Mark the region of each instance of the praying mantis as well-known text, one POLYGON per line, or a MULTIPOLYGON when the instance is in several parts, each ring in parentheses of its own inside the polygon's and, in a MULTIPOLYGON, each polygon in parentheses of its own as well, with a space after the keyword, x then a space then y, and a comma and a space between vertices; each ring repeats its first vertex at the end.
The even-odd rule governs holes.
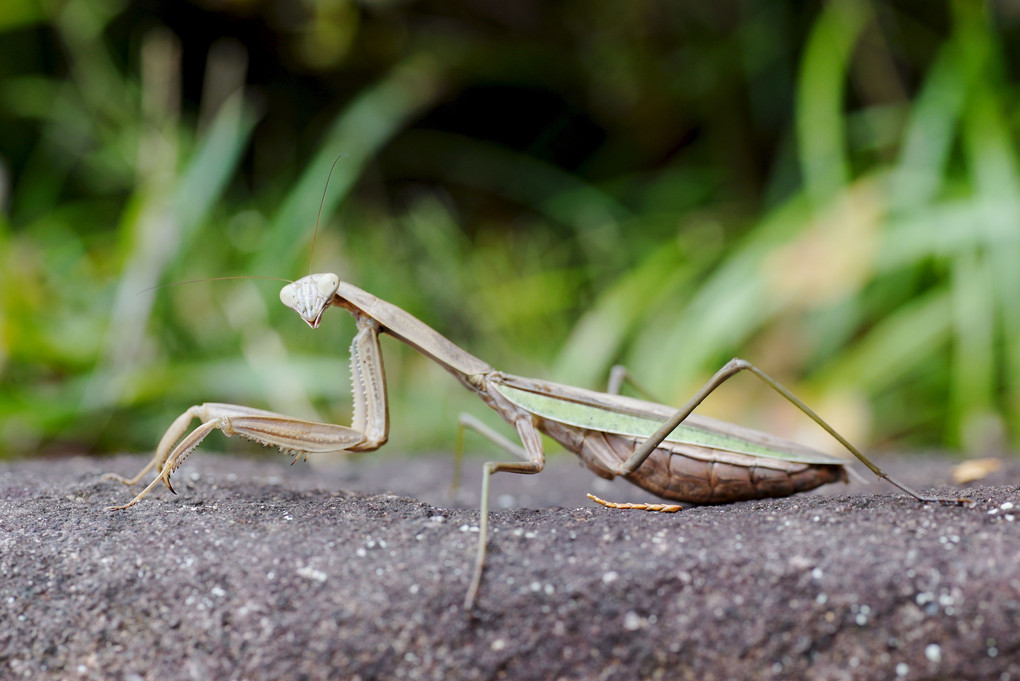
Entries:
MULTIPOLYGON (((129 502, 112 510, 131 508, 161 482, 173 491, 169 477, 213 429, 302 455, 339 451, 366 452, 378 449, 387 441, 389 429, 387 389, 379 336, 387 333, 442 366, 515 429, 521 444, 516 444, 467 413, 460 416, 459 444, 465 428, 474 430, 517 459, 512 461, 491 461, 484 463, 481 492, 479 534, 473 572, 463 607, 472 610, 480 588, 487 550, 490 478, 496 471, 535 475, 544 469, 543 433, 571 451, 596 475, 609 479, 619 476, 667 500, 704 504, 785 496, 847 479, 847 461, 777 437, 692 413, 703 400, 729 378, 744 371, 754 374, 819 425, 871 471, 921 502, 966 504, 969 500, 925 496, 889 476, 786 388, 746 360, 733 359, 724 366, 680 409, 618 394, 624 372, 615 370, 609 392, 600 392, 501 372, 463 349, 403 309, 342 280, 336 273, 310 274, 283 287, 279 299, 315 330, 329 307, 344 308, 354 317, 357 331, 349 350, 354 411, 351 426, 306 421, 264 410, 224 403, 207 403, 190 407, 173 422, 158 444, 154 457, 133 479, 111 474, 107 477, 134 485, 153 468, 159 471, 154 480, 129 502), (188 433, 193 419, 202 423, 188 433)), ((680 509, 674 505, 618 504, 592 498, 609 507, 669 511, 680 509)))

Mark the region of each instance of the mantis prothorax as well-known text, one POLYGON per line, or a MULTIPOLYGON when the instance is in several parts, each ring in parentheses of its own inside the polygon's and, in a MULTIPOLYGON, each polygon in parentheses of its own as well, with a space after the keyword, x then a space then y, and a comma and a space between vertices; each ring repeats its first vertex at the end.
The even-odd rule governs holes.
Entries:
MULTIPOLYGON (((612 380, 613 392, 605 393, 504 373, 464 350, 404 310, 340 279, 336 274, 312 274, 283 287, 279 298, 315 330, 331 305, 352 313, 358 328, 350 349, 351 383, 355 400, 351 427, 300 420, 282 414, 230 404, 207 403, 189 408, 165 432, 150 463, 133 479, 111 476, 132 485, 155 467, 158 476, 130 502, 113 509, 125 509, 137 503, 161 481, 170 489, 170 476, 213 429, 301 454, 338 451, 361 452, 376 450, 387 441, 389 425, 387 395, 379 335, 386 332, 441 365, 515 428, 522 445, 517 445, 469 415, 461 414, 460 425, 478 432, 518 460, 485 462, 483 470, 479 535, 473 575, 463 605, 472 608, 481 582, 487 546, 490 477, 494 472, 540 473, 545 465, 541 432, 575 453, 594 474, 607 479, 619 476, 665 499, 702 504, 785 496, 846 479, 846 461, 773 436, 691 413, 721 383, 743 370, 754 374, 821 426, 874 473, 921 502, 967 503, 967 499, 946 499, 923 495, 886 474, 782 385, 745 360, 733 359, 724 366, 680 409, 617 394, 620 380, 612 380), (202 423, 188 434, 192 419, 202 423)), ((648 504, 631 506, 650 510, 648 504)))

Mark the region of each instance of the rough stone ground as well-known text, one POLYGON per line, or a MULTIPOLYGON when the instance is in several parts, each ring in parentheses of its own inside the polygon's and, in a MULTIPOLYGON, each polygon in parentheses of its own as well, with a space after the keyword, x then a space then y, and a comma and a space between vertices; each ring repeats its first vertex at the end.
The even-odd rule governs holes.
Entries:
MULTIPOLYGON (((471 616, 461 609, 477 539, 478 460, 468 461, 466 489, 454 504, 446 494, 452 464, 448 458, 401 459, 376 454, 327 470, 270 458, 237 458, 200 452, 176 474, 177 497, 161 488, 129 512, 104 512, 105 505, 130 499, 129 489, 97 478, 106 469, 133 475, 144 458, 42 460, 0 464, 0 678, 5 679, 476 679, 1020 679, 1020 465, 1012 463, 966 492, 976 502, 972 508, 923 506, 879 482, 832 486, 821 494, 684 510, 677 515, 613 511, 587 502, 585 490, 619 500, 648 500, 637 488, 595 480, 564 454, 539 476, 495 476, 494 500, 509 509, 494 511, 489 560, 478 605, 471 616)), ((950 461, 924 458, 889 465, 906 483, 948 492, 950 461)))

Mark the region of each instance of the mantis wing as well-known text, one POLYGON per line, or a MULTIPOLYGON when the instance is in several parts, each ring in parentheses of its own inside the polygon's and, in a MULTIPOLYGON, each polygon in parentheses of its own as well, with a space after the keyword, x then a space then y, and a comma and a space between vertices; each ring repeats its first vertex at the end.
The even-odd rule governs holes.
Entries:
MULTIPOLYGON (((541 418, 584 429, 638 437, 650 437, 676 410, 667 406, 624 396, 585 390, 570 386, 507 375, 498 388, 501 394, 516 405, 541 418)), ((775 436, 707 417, 692 414, 667 437, 666 441, 797 463, 845 465, 846 461, 775 436)))

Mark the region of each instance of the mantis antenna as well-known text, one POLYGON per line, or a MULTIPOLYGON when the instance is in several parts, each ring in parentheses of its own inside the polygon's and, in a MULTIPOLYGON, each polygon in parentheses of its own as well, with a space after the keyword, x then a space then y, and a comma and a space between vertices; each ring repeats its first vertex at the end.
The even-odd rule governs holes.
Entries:
POLYGON ((226 276, 202 278, 178 281, 149 287, 138 292, 138 295, 151 291, 172 287, 204 282, 213 281, 248 279, 255 279, 272 280, 293 283, 293 281, 288 279, 276 277, 247 275, 237 275, 233 276, 226 276))
POLYGON ((322 211, 324 206, 324 201, 328 190, 328 186, 333 172, 340 159, 344 157, 344 154, 339 154, 334 161, 327 176, 327 179, 320 202, 311 244, 309 255, 309 262, 308 275, 312 274, 312 263, 317 235, 317 233, 322 211))
MULTIPOLYGON (((233 276, 211 277, 172 282, 151 287, 139 291, 139 295, 151 291, 172 287, 203 282, 245 279, 259 279, 279 281, 293 283, 293 280, 277 277, 245 275, 237 275, 233 276)), ((339 154, 331 166, 320 202, 315 224, 309 256, 309 274, 311 274, 312 262, 317 234, 319 224, 329 183, 333 172, 337 164, 344 154, 339 154)))

